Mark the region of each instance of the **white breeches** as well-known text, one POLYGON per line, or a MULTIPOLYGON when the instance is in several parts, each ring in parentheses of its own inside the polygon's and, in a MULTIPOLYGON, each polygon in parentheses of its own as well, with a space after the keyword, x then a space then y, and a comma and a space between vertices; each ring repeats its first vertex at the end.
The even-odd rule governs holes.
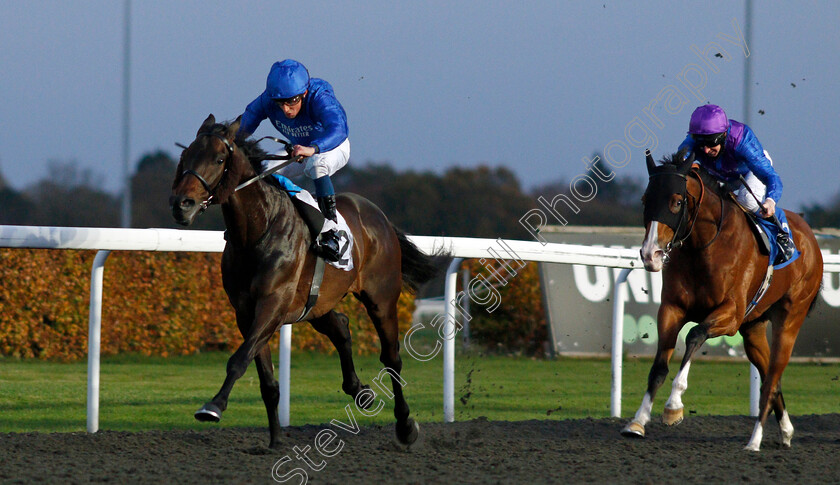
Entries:
MULTIPOLYGON (((756 197, 762 204, 766 199, 766 186, 750 171, 744 178, 747 184, 751 190, 752 194, 746 188, 742 187, 736 191, 736 197, 738 202, 744 207, 754 213, 759 213, 761 209, 760 204, 756 201, 756 197)), ((765 157, 773 164, 772 160, 766 150, 764 152, 765 157)))
POLYGON ((279 174, 292 178, 304 174, 313 180, 324 176, 330 176, 346 165, 349 159, 350 153, 350 143, 348 138, 334 149, 326 152, 316 154, 303 160, 301 163, 293 163, 279 170, 279 174))

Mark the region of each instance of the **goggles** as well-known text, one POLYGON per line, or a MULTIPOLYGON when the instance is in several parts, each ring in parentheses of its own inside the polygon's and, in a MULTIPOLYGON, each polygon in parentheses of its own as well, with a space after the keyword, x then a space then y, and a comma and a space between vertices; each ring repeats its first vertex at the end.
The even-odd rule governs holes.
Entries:
POLYGON ((279 107, 286 106, 293 106, 299 103, 303 98, 304 94, 300 94, 290 98, 277 98, 273 99, 274 103, 279 107))
POLYGON ((697 146, 704 147, 711 147, 723 144, 726 137, 726 133, 706 134, 692 134, 691 136, 697 146))

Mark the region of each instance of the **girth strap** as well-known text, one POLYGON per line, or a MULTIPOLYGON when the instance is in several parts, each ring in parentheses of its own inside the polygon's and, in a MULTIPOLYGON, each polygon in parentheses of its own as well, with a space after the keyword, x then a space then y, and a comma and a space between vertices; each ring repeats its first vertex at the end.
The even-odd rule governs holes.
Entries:
POLYGON ((303 321, 308 315, 317 302, 319 295, 320 288, 323 278, 325 270, 325 260, 319 256, 317 258, 309 295, 308 299, 300 316, 295 322, 303 321))
POLYGON ((752 312, 761 300, 768 289, 771 283, 773 275, 774 269, 772 263, 768 267, 767 272, 761 286, 760 287, 745 311, 744 318, 752 312))
MULTIPOLYGON (((750 302, 744 314, 744 319, 752 312, 761 300, 771 284, 774 270, 773 261, 769 261, 767 271, 764 279, 761 285, 755 295, 750 302)), ((769 256, 771 252, 768 239, 762 228, 756 220, 754 215, 743 207, 737 200, 734 194, 730 193, 730 196, 735 202, 744 212, 748 220, 757 231, 757 236, 759 239, 759 244, 764 244, 769 256)))

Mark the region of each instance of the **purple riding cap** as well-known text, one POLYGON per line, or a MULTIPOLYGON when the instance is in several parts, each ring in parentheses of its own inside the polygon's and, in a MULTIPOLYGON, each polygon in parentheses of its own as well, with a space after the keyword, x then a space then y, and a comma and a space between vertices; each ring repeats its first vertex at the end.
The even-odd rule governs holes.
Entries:
POLYGON ((709 104, 698 107, 692 114, 690 120, 688 133, 696 135, 706 135, 722 133, 726 132, 729 126, 729 121, 723 109, 716 105, 709 104))
POLYGON ((766 196, 778 202, 782 194, 782 184, 781 180, 764 153, 763 147, 749 126, 734 120, 729 120, 723 109, 716 105, 709 104, 698 107, 692 114, 689 125, 688 135, 680 145, 679 150, 693 151, 696 155, 697 161, 721 179, 728 182, 738 182, 740 175, 746 176, 751 171, 766 187, 766 196), (726 133, 722 149, 717 157, 709 157, 701 150, 692 135, 712 135, 718 133, 726 133))

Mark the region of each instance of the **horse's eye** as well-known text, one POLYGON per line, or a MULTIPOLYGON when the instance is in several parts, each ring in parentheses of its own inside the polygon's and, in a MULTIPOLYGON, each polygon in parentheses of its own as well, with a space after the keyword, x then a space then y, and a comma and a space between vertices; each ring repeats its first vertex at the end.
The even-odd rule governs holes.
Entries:
POLYGON ((670 211, 674 214, 678 214, 682 210, 682 206, 684 201, 679 196, 673 195, 669 203, 669 207, 670 211))
POLYGON ((223 164, 225 160, 223 159, 225 158, 221 158, 217 160, 217 164, 221 165, 222 164, 223 164))

